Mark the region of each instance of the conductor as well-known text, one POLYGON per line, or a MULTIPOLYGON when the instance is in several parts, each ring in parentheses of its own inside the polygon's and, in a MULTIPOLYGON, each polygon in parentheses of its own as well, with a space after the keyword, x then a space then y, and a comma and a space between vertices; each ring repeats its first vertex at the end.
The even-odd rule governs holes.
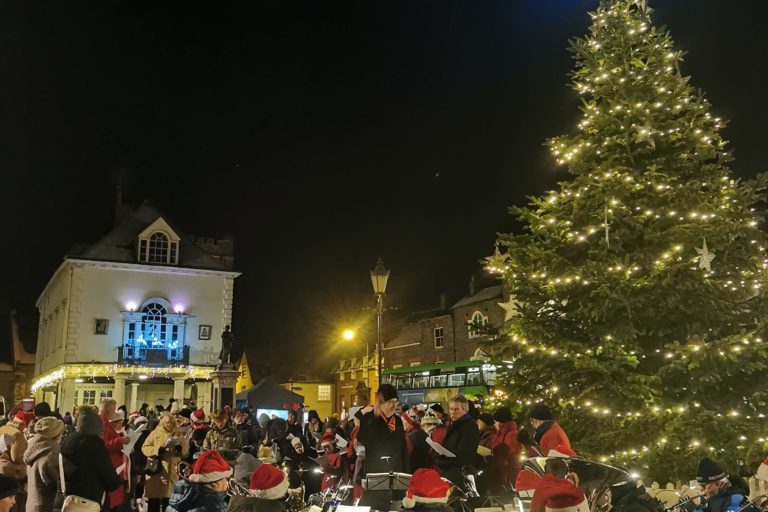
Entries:
MULTIPOLYGON (((390 384, 382 384, 377 391, 375 405, 361 410, 356 415, 360 425, 357 441, 366 447, 366 473, 409 472, 409 460, 404 429, 401 418, 394 413, 399 399, 395 388, 390 384)), ((390 510, 390 494, 388 490, 382 490, 372 491, 366 490, 361 504, 377 510, 390 510)), ((394 491, 393 500, 402 499, 404 495, 402 491, 394 491)))

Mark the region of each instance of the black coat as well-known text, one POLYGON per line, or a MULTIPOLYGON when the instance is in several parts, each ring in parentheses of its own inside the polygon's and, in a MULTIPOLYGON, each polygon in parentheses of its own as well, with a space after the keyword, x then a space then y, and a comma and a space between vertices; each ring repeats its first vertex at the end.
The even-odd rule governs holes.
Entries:
POLYGON ((429 446, 426 442, 428 435, 424 430, 419 429, 408 434, 411 444, 412 449, 410 455, 411 471, 414 472, 418 469, 423 468, 432 468, 436 465, 429 446))
POLYGON ((480 433, 475 421, 468 415, 465 416, 456 421, 452 422, 448 428, 445 439, 442 444, 446 449, 453 453, 457 457, 452 457, 438 456, 437 462, 442 476, 457 485, 461 485, 463 481, 461 474, 462 466, 471 465, 474 463, 480 438, 480 433))
POLYGON ((115 490, 122 484, 122 480, 118 477, 103 442, 99 437, 87 435, 80 432, 75 432, 62 442, 60 452, 63 458, 66 489, 66 495, 74 495, 97 502, 102 502, 105 493, 115 490))
POLYGON ((244 451, 254 454, 257 452, 261 440, 258 427, 253 423, 249 421, 246 421, 240 425, 234 424, 235 428, 239 434, 244 451), (247 451, 246 447, 251 447, 251 449, 247 451))
POLYGON ((617 500, 612 500, 612 505, 611 510, 617 512, 663 512, 665 507, 660 501, 652 497, 646 492, 644 487, 638 487, 637 489, 633 489, 617 500))
POLYGON ((401 417, 394 415, 395 430, 391 431, 384 419, 376 415, 372 411, 362 415, 359 411, 357 417, 360 423, 360 429, 356 440, 365 446, 366 454, 366 473, 382 473, 390 471, 410 473, 410 461, 401 417), (389 463, 381 458, 384 456, 390 457, 389 463))

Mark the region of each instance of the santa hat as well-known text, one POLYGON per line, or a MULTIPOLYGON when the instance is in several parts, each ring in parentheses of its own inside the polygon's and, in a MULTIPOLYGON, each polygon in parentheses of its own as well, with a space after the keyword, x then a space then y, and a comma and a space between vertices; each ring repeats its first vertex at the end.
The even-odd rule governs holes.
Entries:
POLYGON ((203 410, 202 409, 198 409, 196 410, 191 412, 190 416, 190 420, 194 423, 202 423, 205 419, 205 415, 203 410))
POLYGON ((325 432, 322 437, 321 440, 321 446, 323 447, 332 445, 336 444, 337 440, 336 439, 336 435, 330 432, 325 432))
POLYGON ((439 473, 435 469, 429 468, 420 468, 412 475, 409 488, 403 501, 404 508, 413 508, 418 503, 447 503, 450 492, 450 486, 441 478, 439 473))
POLYGON ((554 457, 569 458, 576 457, 576 452, 572 450, 571 446, 567 446, 562 444, 558 444, 555 448, 551 449, 548 453, 548 457, 554 457))
POLYGON ((567 479, 557 477, 546 473, 542 478, 534 493, 530 508, 530 512, 589 512, 589 506, 582 490, 567 479))
POLYGON ((211 483, 232 476, 233 471, 229 464, 225 461, 219 452, 215 450, 209 450, 203 452, 194 463, 192 473, 189 477, 190 481, 196 483, 211 483))
POLYGON ((272 500, 281 499, 287 492, 289 488, 289 483, 284 472, 270 464, 262 464, 251 474, 249 486, 254 496, 263 499, 272 500))
POLYGON ((539 475, 529 470, 522 470, 518 472, 515 483, 515 488, 520 496, 529 498, 533 496, 535 491, 542 479, 539 475))
POLYGON ((415 410, 412 408, 402 413, 402 419, 406 427, 406 430, 410 428, 420 428, 420 419, 415 410))
POLYGON ((23 424, 25 428, 34 420, 34 412, 29 412, 19 411, 14 417, 15 419, 23 424))

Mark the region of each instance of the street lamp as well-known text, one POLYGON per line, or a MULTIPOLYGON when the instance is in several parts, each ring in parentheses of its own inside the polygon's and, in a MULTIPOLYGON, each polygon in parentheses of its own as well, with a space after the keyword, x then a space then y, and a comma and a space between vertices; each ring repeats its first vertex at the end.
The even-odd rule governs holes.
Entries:
POLYGON ((349 341, 353 340, 355 336, 355 332, 351 329, 347 329, 343 331, 342 336, 344 340, 349 341))
POLYGON ((379 385, 381 384, 382 376, 382 359, 383 355, 382 336, 383 299, 385 294, 387 283, 391 271, 385 269, 381 256, 377 262, 375 269, 370 271, 370 275, 375 295, 377 299, 377 349, 376 347, 378 370, 378 375, 379 385))

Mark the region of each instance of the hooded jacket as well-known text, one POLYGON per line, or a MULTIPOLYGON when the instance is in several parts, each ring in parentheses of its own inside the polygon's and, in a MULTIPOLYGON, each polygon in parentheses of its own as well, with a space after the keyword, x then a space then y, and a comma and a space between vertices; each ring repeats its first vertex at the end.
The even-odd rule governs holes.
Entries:
POLYGON ((204 485, 190 482, 185 480, 181 480, 176 483, 167 508, 165 512, 225 512, 227 509, 227 492, 216 492, 204 485))
POLYGON ((26 468, 28 482, 26 510, 30 512, 48 512, 53 509, 54 501, 59 482, 58 458, 60 449, 60 438, 64 429, 63 422, 53 417, 47 417, 37 420, 34 429, 35 433, 30 438, 23 458, 26 468))
POLYGON ((186 439, 176 428, 175 421, 170 415, 163 415, 159 424, 148 436, 142 447, 143 454, 148 457, 157 457, 160 461, 160 472, 154 475, 147 475, 145 486, 145 498, 169 498, 173 492, 174 486, 179 477, 177 470, 178 462, 188 453, 188 443, 186 439), (169 441, 172 437, 175 441, 169 441))
POLYGON ((11 436, 13 440, 8 450, 0 454, 0 473, 14 478, 18 480, 24 480, 26 477, 26 467, 23 461, 23 456, 27 447, 27 441, 24 435, 24 423, 16 418, 13 418, 0 428, 0 435, 6 435, 11 436))

